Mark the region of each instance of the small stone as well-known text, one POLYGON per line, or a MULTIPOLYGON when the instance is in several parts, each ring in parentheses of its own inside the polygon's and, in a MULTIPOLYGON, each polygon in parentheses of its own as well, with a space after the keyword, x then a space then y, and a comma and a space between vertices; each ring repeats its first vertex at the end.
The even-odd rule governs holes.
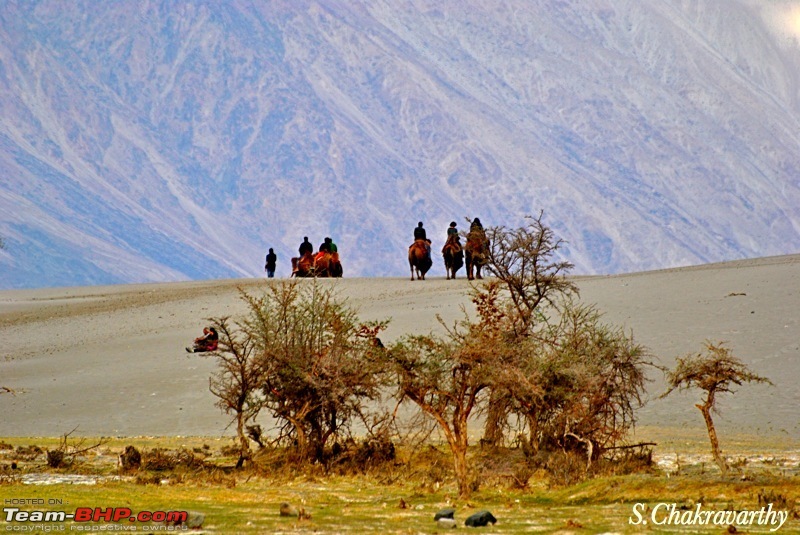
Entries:
POLYGON ((446 529, 453 529, 457 527, 457 521, 452 518, 439 518, 437 522, 438 527, 446 529))
POLYGON ((280 516, 285 517, 297 517, 299 512, 296 508, 287 502, 283 502, 280 506, 280 516))
POLYGON ((186 521, 176 521, 166 525, 169 525, 179 527, 183 527, 187 529, 198 529, 202 528, 205 518, 205 514, 200 512, 193 511, 189 511, 186 521))
POLYGON ((446 508, 439 511, 435 514, 434 520, 437 521, 443 518, 452 519, 454 518, 455 508, 446 508))
POLYGON ((192 529, 200 529, 203 525, 205 518, 205 514, 203 513, 190 511, 187 520, 185 524, 187 528, 192 529))
POLYGON ((494 524, 498 521, 490 512, 486 510, 482 510, 475 513, 466 519, 465 525, 469 527, 484 527, 490 523, 494 524))

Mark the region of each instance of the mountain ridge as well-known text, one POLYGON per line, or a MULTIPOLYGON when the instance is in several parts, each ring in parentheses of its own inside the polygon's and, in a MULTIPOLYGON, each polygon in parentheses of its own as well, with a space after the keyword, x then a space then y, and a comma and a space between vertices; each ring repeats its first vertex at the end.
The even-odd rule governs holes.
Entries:
POLYGON ((435 248, 442 243, 448 222, 479 216, 488 225, 519 226, 524 215, 545 212, 545 220, 567 244, 562 254, 582 273, 612 273, 789 253, 800 251, 800 127, 798 43, 778 36, 758 7, 744 0, 646 3, 623 0, 500 2, 490 9, 477 2, 269 2, 258 6, 247 2, 173 4, 156 0, 142 3, 34 2, 0 8, 0 139, 0 230, 7 248, 0 251, 0 288, 200 279, 259 275, 268 246, 277 249, 280 275, 288 275, 288 259, 306 234, 316 244, 329 235, 340 245, 346 276, 394 276, 406 273, 405 250, 417 221, 424 221, 435 248))

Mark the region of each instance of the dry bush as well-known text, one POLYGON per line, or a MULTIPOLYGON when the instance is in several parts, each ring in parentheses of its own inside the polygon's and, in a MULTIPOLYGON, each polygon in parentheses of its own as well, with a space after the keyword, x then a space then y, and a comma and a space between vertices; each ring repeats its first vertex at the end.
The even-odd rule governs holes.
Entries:
POLYGON ((225 445, 220 448, 220 454, 224 457, 235 457, 240 455, 241 450, 239 444, 231 444, 229 445, 225 445))
POLYGON ((394 443, 385 435, 365 439, 361 441, 349 440, 342 445, 335 443, 330 452, 330 458, 327 464, 329 471, 344 475, 349 474, 364 474, 384 471, 393 468, 396 462, 397 454, 394 443))
POLYGON ((796 501, 774 490, 761 489, 758 493, 758 507, 766 507, 771 503, 773 508, 788 511, 796 518, 798 517, 798 511, 795 510, 796 501))
POLYGON ((29 445, 27 446, 19 446, 16 448, 14 456, 12 458, 16 460, 25 461, 33 461, 38 457, 46 451, 40 447, 36 445, 29 445))
POLYGON ((563 487, 567 487, 583 481, 588 477, 585 456, 579 453, 570 451, 558 451, 545 454, 547 458, 545 464, 545 468, 549 476, 548 484, 551 488, 563 487))
POLYGON ((46 456, 46 461, 49 467, 54 468, 61 468, 72 464, 78 456, 96 449, 100 447, 107 442, 107 439, 101 439, 97 443, 87 446, 85 445, 86 439, 81 438, 70 442, 70 437, 77 428, 70 432, 62 435, 60 444, 56 449, 48 450, 46 456))
POLYGON ((219 398, 218 406, 235 417, 240 447, 239 468, 250 455, 248 428, 259 412, 265 409, 278 421, 280 432, 278 442, 295 449, 298 459, 307 462, 324 462, 333 444, 348 439, 354 424, 368 421, 383 388, 385 375, 376 356, 383 349, 376 336, 387 326, 385 322, 360 322, 352 309, 336 298, 332 288, 324 286, 315 280, 286 282, 269 286, 265 294, 259 297, 242 292, 242 298, 248 306, 248 315, 236 321, 225 318, 213 319, 221 334, 220 350, 214 353, 219 365, 218 372, 211 377, 210 390, 219 398))
POLYGON ((146 471, 159 472, 164 472, 173 471, 178 468, 201 469, 206 467, 204 460, 198 457, 192 452, 186 449, 174 450, 157 448, 141 453, 141 469, 146 471))
POLYGON ((409 468, 408 480, 419 481, 421 486, 428 490, 435 490, 446 480, 453 477, 452 461, 452 457, 440 449, 431 445, 427 445, 411 453, 407 467, 409 468))
POLYGON ((602 458, 593 466, 592 473, 596 475, 608 476, 609 475, 624 475, 640 473, 653 473, 655 470, 655 464, 653 460, 653 448, 646 446, 619 450, 613 450, 611 455, 602 458))

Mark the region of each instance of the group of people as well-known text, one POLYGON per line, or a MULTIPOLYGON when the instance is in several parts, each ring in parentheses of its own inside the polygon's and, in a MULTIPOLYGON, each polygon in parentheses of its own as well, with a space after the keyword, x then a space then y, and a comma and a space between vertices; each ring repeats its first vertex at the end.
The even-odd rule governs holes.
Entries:
MULTIPOLYGON (((277 256, 273 248, 270 247, 265 259, 265 264, 264 268, 268 278, 274 278, 277 262, 277 256)), ((325 237, 323 242, 319 247, 317 254, 324 253, 338 253, 338 247, 330 237, 325 237)), ((299 256, 302 257, 308 254, 314 254, 314 247, 306 235, 298 248, 299 256)))
MULTIPOLYGON (((450 224, 447 230, 447 235, 443 251, 449 246, 454 245, 461 248, 457 224, 454 220, 450 224)), ((265 269, 268 278, 273 278, 276 270, 277 258, 273 248, 269 248, 265 261, 265 269)), ((427 238, 427 234, 422 221, 420 221, 413 231, 414 241, 422 240, 425 244, 428 257, 430 260, 430 242, 427 238)), ((330 237, 325 237, 323 243, 319 246, 318 253, 334 253, 338 252, 338 247, 330 237)), ((300 257, 314 253, 314 248, 307 235, 303 240, 298 249, 300 257)), ((470 226, 470 230, 483 229, 482 225, 479 218, 474 218, 470 226)))
MULTIPOLYGON (((447 235, 445 243, 442 249, 442 253, 450 246, 455 246, 459 249, 461 249, 461 245, 459 236, 459 232, 457 228, 457 224, 454 220, 450 224, 447 230, 447 235)), ((430 240, 427 239, 426 231, 421 220, 413 231, 414 241, 422 241, 425 243, 428 256, 430 260, 430 240)), ((477 231, 475 230, 483 231, 483 227, 480 219, 476 217, 473 220, 470 225, 470 232, 477 231)))
MULTIPOLYGON (((204 327, 203 335, 195 339, 193 345, 185 348, 189 353, 209 352, 217 350, 219 337, 215 327, 204 327)), ((454 220, 448 227, 446 240, 443 251, 449 246, 455 246, 461 249, 457 224, 454 220)), ((277 262, 277 256, 273 248, 269 248, 265 261, 265 269, 268 278, 274 278, 277 262)), ((427 238, 427 233, 421 220, 413 230, 414 242, 421 240, 425 243, 428 257, 430 259, 430 242, 427 238)), ((338 247, 330 237, 326 237, 318 249, 317 254, 332 253, 338 253, 338 247)), ((300 257, 310 254, 314 255, 314 248, 306 235, 298 249, 300 257)), ((479 218, 475 218, 470 225, 470 231, 484 230, 479 218)))
MULTIPOLYGON (((325 237, 323 243, 319 246, 318 253, 322 253, 326 252, 330 253, 334 253, 338 252, 338 248, 330 237, 325 237)), ((298 250, 301 257, 308 253, 313 253, 314 247, 309 241, 308 237, 304 237, 303 241, 300 245, 298 250)))

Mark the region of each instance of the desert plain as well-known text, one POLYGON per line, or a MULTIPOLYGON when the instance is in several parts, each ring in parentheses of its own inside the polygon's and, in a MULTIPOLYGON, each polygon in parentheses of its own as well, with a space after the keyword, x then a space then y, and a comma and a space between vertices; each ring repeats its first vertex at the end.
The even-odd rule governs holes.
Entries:
MULTIPOLYGON (((247 310, 239 295, 241 289, 256 294, 282 279, 247 279, 0 291, 0 386, 14 391, 0 396, 0 437, 57 436, 72 432, 76 436, 218 436, 232 434, 227 416, 219 412, 207 382, 216 365, 213 359, 184 351, 211 317, 236 316, 247 310)), ((735 394, 721 396, 716 420, 724 447, 726 434, 745 434, 800 450, 800 254, 609 276, 576 276, 582 302, 596 305, 607 324, 622 327, 651 352, 654 363, 672 368, 676 357, 703 350, 704 341, 723 342, 755 372, 770 379, 774 385, 742 385, 735 394)), ((405 334, 443 330, 437 318, 449 323, 472 311, 469 295, 470 282, 463 278, 447 280, 434 269, 426 281, 411 281, 407 278, 347 278, 321 281, 335 286, 337 295, 355 309, 362 320, 390 320, 382 339, 388 344, 405 334)), ((704 423, 694 404, 700 400, 700 392, 681 392, 659 400, 665 388, 663 373, 651 370, 646 403, 638 412, 637 439, 645 440, 689 432, 704 433, 704 423)))

